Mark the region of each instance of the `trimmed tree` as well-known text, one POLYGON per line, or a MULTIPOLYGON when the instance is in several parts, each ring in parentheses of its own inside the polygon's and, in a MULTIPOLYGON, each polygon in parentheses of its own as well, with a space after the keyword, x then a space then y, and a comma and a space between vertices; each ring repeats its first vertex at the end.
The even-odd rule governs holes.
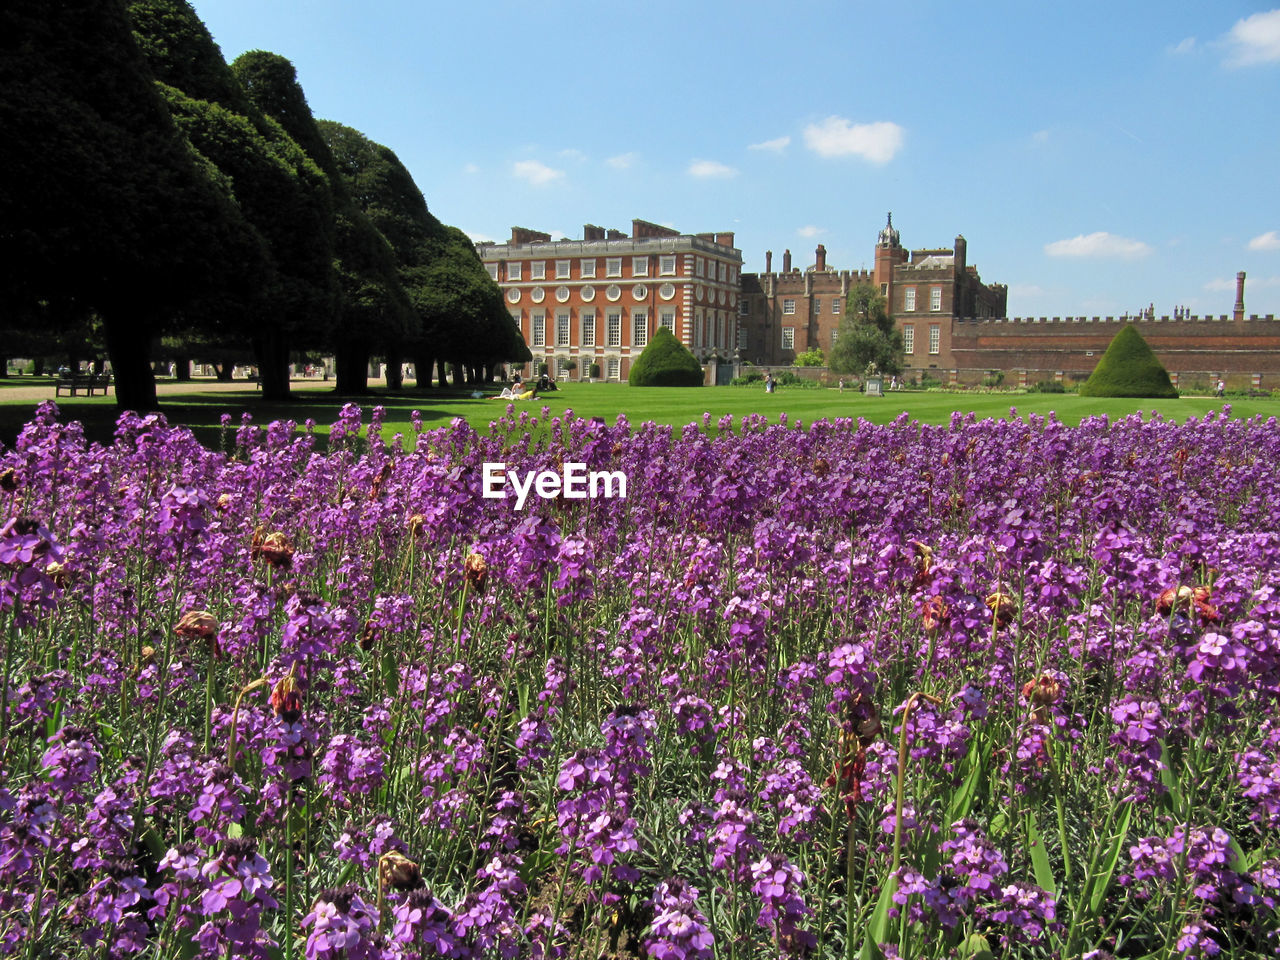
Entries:
POLYGON ((703 369, 697 360, 674 336, 668 328, 660 326, 641 355, 630 368, 628 383, 632 386, 701 386, 704 381, 703 369))
POLYGON ((882 373, 890 375, 902 373, 903 346, 902 335, 896 328, 893 319, 888 315, 885 300, 874 287, 868 284, 860 284, 850 289, 846 302, 846 308, 838 329, 838 338, 829 356, 829 368, 836 374, 862 374, 873 361, 882 373))
POLYGON ((1166 370, 1134 325, 1126 325, 1116 335, 1098 362, 1092 374, 1079 390, 1080 396, 1139 398, 1176 398, 1179 394, 1174 387, 1166 370))

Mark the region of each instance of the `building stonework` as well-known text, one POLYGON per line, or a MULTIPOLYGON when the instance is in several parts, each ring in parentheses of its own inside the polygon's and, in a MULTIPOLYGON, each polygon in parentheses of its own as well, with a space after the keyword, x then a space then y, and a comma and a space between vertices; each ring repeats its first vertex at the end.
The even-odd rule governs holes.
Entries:
POLYGON ((509 309, 533 355, 534 363, 546 363, 552 376, 586 379, 594 362, 605 380, 626 380, 633 360, 639 356, 658 326, 665 326, 701 360, 712 355, 732 356, 739 344, 738 305, 742 259, 731 232, 690 235, 642 220, 633 220, 631 234, 590 224, 584 226, 582 240, 552 240, 548 234, 515 226, 509 243, 477 243, 477 252, 502 290, 509 309))
POLYGON ((818 244, 813 264, 802 270, 792 266, 791 250, 784 251, 781 272, 772 271, 772 252, 767 252, 764 273, 743 273, 739 304, 743 358, 765 366, 791 365, 798 355, 816 347, 828 355, 837 338, 846 299, 852 287, 867 283, 879 290, 904 341, 904 373, 910 380, 926 375, 946 383, 973 385, 1003 373, 1008 385, 1032 385, 1040 381, 1085 380, 1122 325, 1133 322, 1177 383, 1201 385, 1223 379, 1230 388, 1280 389, 1280 325, 1273 316, 1245 316, 1243 273, 1238 274, 1233 313, 1216 317, 1096 317, 1008 318, 1006 285, 983 282, 976 268, 968 263, 965 237, 957 236, 952 247, 907 250, 890 218, 877 237, 873 270, 837 270, 827 265, 825 246, 818 244))

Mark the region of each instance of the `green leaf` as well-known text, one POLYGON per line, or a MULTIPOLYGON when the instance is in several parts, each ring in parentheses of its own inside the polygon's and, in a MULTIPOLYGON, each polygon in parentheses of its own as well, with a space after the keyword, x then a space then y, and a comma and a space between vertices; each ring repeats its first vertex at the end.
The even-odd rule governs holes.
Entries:
MULTIPOLYGON (((878 944, 888 941, 889 918, 888 912, 893 904, 892 898, 897 886, 896 876, 889 876, 886 881, 868 924, 860 955, 860 960, 882 960, 883 956, 878 944)), ((847 934, 852 937, 852 930, 847 934)))
POLYGON ((1180 815, 1185 808, 1182 793, 1177 779, 1174 774, 1169 761, 1169 751, 1166 743, 1161 740, 1160 778, 1167 791, 1167 797, 1173 813, 1180 815))
POLYGON ((994 956, 990 948, 989 941, 980 934, 974 933, 967 938, 961 947, 960 952, 960 960, 993 960, 994 956))
POLYGON ((1043 839, 1038 829, 1034 813, 1029 813, 1026 822, 1026 830, 1030 848, 1030 855, 1037 884, 1043 889, 1056 896, 1057 892, 1056 882, 1043 839))
POLYGON ((1125 843, 1133 810, 1133 804, 1125 804, 1124 812, 1121 817, 1117 833, 1101 873, 1091 879, 1092 886, 1089 907, 1092 916, 1098 916, 1125 843))

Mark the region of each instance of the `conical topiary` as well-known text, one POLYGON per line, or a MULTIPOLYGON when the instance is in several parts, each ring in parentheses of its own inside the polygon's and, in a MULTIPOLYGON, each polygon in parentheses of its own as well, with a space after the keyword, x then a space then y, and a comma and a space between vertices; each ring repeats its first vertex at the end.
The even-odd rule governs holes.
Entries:
POLYGON ((1126 325, 1116 335, 1098 362, 1093 373, 1079 389, 1080 396, 1142 398, 1176 398, 1179 394, 1174 387, 1166 370, 1134 325, 1126 325))
POLYGON ((628 383, 632 386, 702 386, 704 381, 703 370, 696 358, 682 345, 666 327, 659 327, 643 352, 630 368, 628 383))

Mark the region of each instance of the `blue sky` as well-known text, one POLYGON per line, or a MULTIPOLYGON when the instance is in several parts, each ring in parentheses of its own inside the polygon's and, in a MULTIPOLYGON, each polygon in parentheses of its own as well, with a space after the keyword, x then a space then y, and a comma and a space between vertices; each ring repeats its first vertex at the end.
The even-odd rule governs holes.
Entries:
POLYGON ((415 0, 193 0, 228 60, 249 49, 267 49, 293 60, 315 116, 346 123, 395 150, 414 176, 434 214, 478 239, 506 240, 513 224, 579 239, 584 222, 629 230, 632 217, 672 225, 686 233, 733 230, 747 270, 762 270, 767 248, 778 268, 785 248, 803 268, 821 241, 836 268, 870 267, 876 235, 890 209, 907 247, 949 246, 960 233, 985 281, 1008 283, 1010 315, 1115 315, 1154 303, 1159 315, 1184 304, 1199 313, 1230 313, 1236 270, 1247 271, 1246 311, 1280 315, 1280 7, 1232 2, 934 3, 692 3, 506 2, 440 4, 415 0))

